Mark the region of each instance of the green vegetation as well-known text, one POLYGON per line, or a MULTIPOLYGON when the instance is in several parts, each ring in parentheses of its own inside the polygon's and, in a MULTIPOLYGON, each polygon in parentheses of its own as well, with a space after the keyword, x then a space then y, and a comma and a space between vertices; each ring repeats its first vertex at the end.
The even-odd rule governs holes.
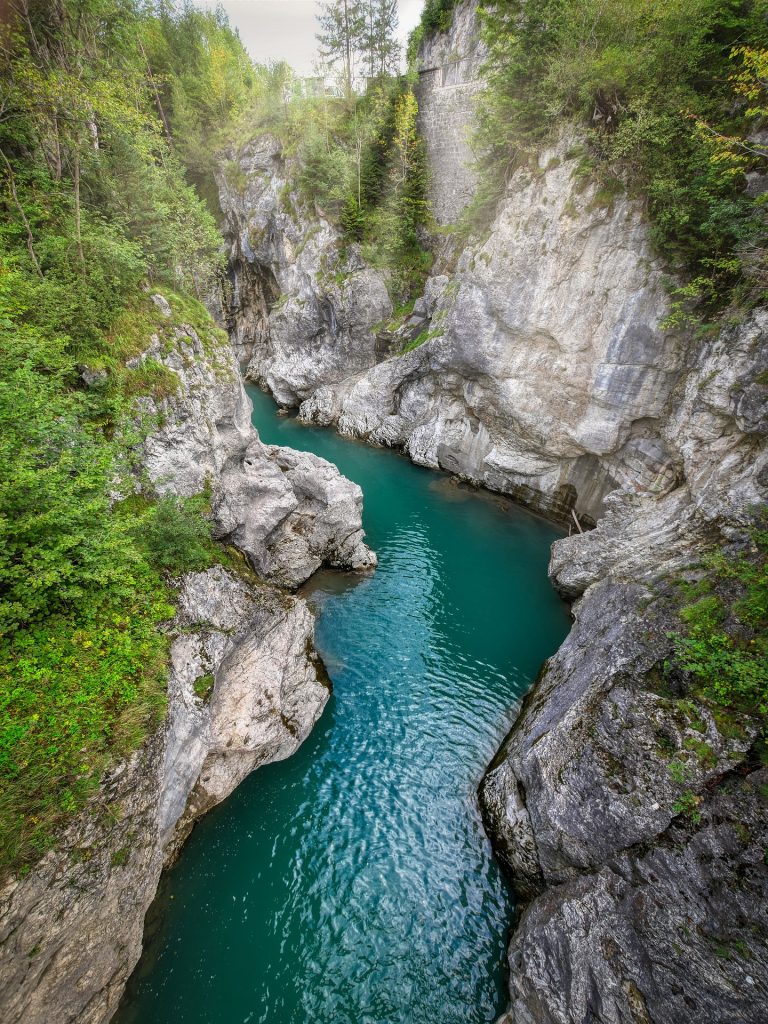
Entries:
MULTIPOLYGON (((765 118, 768 105, 768 52, 765 48, 767 0, 511 0, 505 4, 483 4, 483 34, 490 50, 486 70, 488 85, 480 104, 480 141, 485 154, 485 186, 472 213, 476 222, 488 217, 512 169, 527 161, 569 121, 576 122, 589 147, 580 167, 603 182, 605 199, 621 186, 645 198, 656 244, 663 256, 688 277, 685 288, 677 294, 672 323, 687 322, 694 307, 698 316, 712 315, 730 304, 750 305, 765 300, 768 288, 768 258, 765 246, 765 198, 751 198, 745 191, 745 171, 766 169, 766 150, 749 139, 765 118)), ((441 11, 451 5, 434 4, 441 11)))
POLYGON ((204 701, 209 697, 213 689, 215 680, 213 675, 209 673, 197 678, 194 683, 194 690, 197 697, 204 701))
POLYGON ((116 498, 136 489, 132 454, 144 428, 135 414, 136 395, 169 396, 178 378, 159 362, 147 359, 128 370, 125 361, 144 351, 164 320, 143 289, 161 290, 170 301, 174 323, 192 322, 206 345, 215 329, 201 304, 186 294, 205 295, 219 271, 219 237, 212 216, 192 183, 204 186, 211 174, 210 151, 259 83, 249 60, 221 16, 128 0, 35 0, 13 6, 18 16, 0 27, 0 375, 0 871, 23 868, 45 850, 68 815, 82 805, 111 761, 134 748, 164 712, 168 639, 158 626, 173 615, 171 575, 209 565, 215 556, 204 495, 194 499, 143 497, 116 498))
POLYGON ((675 636, 675 665, 691 675, 697 696, 722 709, 757 716, 768 728, 768 524, 762 522, 752 531, 752 542, 749 551, 736 557, 730 557, 722 550, 714 551, 704 562, 705 574, 700 581, 685 588, 685 602, 680 613, 685 632, 675 636))
MULTIPOLYGON (((719 732, 726 738, 743 736, 744 715, 757 720, 762 728, 756 751, 764 760, 767 754, 768 722, 768 524, 761 515, 752 533, 749 548, 734 556, 720 550, 712 552, 704 561, 698 581, 681 585, 682 601, 679 613, 682 626, 680 633, 671 634, 675 650, 666 670, 686 673, 689 695, 712 709, 719 732)), ((683 746, 705 770, 716 764, 715 751, 702 739, 688 737, 683 746)), ((674 807, 675 813, 686 814, 695 824, 700 818, 698 807, 701 799, 688 789, 683 789, 674 807)), ((693 729, 702 734, 704 729, 694 701, 686 699, 676 702, 693 729)), ((678 757, 669 763, 670 776, 682 788, 688 781, 686 763, 678 757)))
POLYGON ((409 37, 407 51, 407 59, 410 67, 414 67, 418 50, 425 36, 438 32, 444 31, 450 28, 454 8, 455 8, 459 0, 425 0, 420 21, 409 37))
POLYGON ((367 262, 387 273, 391 293, 397 303, 418 295, 431 266, 431 256, 420 243, 420 233, 428 221, 427 187, 428 179, 424 146, 416 128, 417 102, 410 82, 406 79, 383 79, 370 86, 365 95, 348 100, 330 96, 306 96, 284 67, 274 68, 272 85, 253 106, 247 121, 250 132, 270 131, 282 141, 292 177, 282 201, 286 210, 292 207, 292 194, 311 208, 316 207, 342 231, 344 248, 358 243, 367 262))

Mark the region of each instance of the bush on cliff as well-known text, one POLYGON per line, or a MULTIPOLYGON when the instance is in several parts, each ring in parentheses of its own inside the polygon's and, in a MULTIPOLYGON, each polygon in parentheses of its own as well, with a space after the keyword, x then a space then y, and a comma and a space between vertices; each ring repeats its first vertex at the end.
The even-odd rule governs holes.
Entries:
POLYGON ((157 626, 173 614, 169 574, 207 566, 214 554, 203 501, 115 501, 115 492, 130 493, 131 454, 138 439, 134 396, 149 391, 164 395, 171 384, 159 366, 129 371, 124 360, 147 347, 159 314, 142 289, 159 283, 204 294, 218 272, 220 240, 212 216, 185 175, 203 181, 209 169, 203 154, 213 133, 225 130, 249 90, 249 59, 220 16, 187 9, 178 14, 134 0, 29 0, 22 20, 0 23, 0 168, 2 216, 0 223, 0 872, 26 865, 46 849, 69 814, 78 808, 111 760, 134 747, 163 712, 169 640, 157 626))
POLYGON ((675 664, 690 676, 699 695, 708 701, 727 710, 759 716, 768 734, 768 519, 763 515, 752 532, 750 548, 735 557, 718 550, 709 555, 704 564, 705 575, 696 583, 687 587, 687 598, 680 612, 683 625, 681 633, 675 636, 675 664))
POLYGON ((511 169, 541 147, 565 120, 577 120, 589 144, 587 168, 599 177, 621 180, 631 192, 645 197, 656 243, 664 257, 689 275, 688 291, 680 295, 682 311, 693 300, 714 311, 735 300, 750 304, 765 300, 768 288, 765 201, 744 191, 746 171, 768 172, 768 148, 750 138, 764 123, 768 82, 764 73, 768 5, 765 0, 534 0, 511 0, 504 4, 482 3, 483 36, 490 50, 486 68, 488 85, 480 104, 480 140, 486 154, 486 171, 498 196, 511 169))

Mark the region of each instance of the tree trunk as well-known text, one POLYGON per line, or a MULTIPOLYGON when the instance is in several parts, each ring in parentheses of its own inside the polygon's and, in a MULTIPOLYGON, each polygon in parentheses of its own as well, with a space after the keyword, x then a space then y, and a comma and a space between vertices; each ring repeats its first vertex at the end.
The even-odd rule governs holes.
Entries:
POLYGON ((345 85, 346 99, 350 100, 352 93, 352 76, 351 53, 351 34, 349 18, 348 0, 344 0, 344 34, 345 56, 345 85))
POLYGON ((80 176, 80 154, 78 144, 75 142, 74 151, 73 178, 75 213, 75 238, 78 258, 82 272, 85 273, 85 263, 82 243, 81 222, 80 176))
POLYGON ((33 238, 31 227, 23 207, 18 197, 15 185, 15 179, 12 168, 5 154, 0 149, 0 155, 7 170, 10 190, 12 198, 20 215, 26 231, 26 242, 28 251, 38 277, 43 278, 43 276, 39 262, 34 249, 33 238))

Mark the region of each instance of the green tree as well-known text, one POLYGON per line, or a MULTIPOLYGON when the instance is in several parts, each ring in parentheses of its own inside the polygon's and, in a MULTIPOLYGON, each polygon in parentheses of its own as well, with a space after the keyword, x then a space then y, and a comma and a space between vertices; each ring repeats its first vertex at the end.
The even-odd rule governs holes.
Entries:
POLYGON ((320 30, 317 35, 321 56, 332 64, 341 66, 343 85, 345 97, 349 100, 352 95, 356 60, 365 28, 365 12, 361 0, 329 0, 322 4, 318 18, 320 30))
POLYGON ((361 47, 364 64, 370 79, 382 78, 397 72, 400 58, 400 46, 397 40, 398 16, 397 0, 363 0, 364 14, 364 23, 361 36, 361 47))

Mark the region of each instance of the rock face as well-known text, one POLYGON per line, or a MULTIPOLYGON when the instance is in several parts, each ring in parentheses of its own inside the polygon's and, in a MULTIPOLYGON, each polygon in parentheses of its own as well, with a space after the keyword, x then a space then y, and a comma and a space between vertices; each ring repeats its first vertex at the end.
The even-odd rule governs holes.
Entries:
POLYGON ((763 845, 768 825, 767 774, 751 749, 762 728, 757 717, 723 720, 663 670, 673 646, 667 634, 679 628, 670 598, 670 581, 714 544, 738 551, 749 516, 768 500, 768 433, 757 408, 768 339, 768 310, 759 310, 700 349, 696 365, 679 388, 665 438, 684 472, 684 484, 666 496, 615 494, 595 531, 556 542, 549 573, 558 589, 578 599, 572 633, 546 667, 480 789, 487 828, 522 897, 532 899, 510 944, 512 1019, 517 1022, 637 1021, 762 1020, 768 1012, 768 920, 764 914, 768 878, 763 845), (692 800, 701 821, 681 813, 692 800))
MULTIPOLYGON (((10 880, 0 892, 0 1018, 6 1024, 102 1024, 114 1014, 126 981, 141 953, 144 915, 155 894, 163 864, 174 856, 197 818, 229 795, 244 777, 260 765, 290 756, 305 739, 328 700, 330 685, 313 645, 313 619, 305 602, 248 574, 247 580, 219 566, 180 580, 176 618, 172 621, 167 719, 132 757, 110 773, 87 808, 72 823, 56 845, 27 876, 10 880)), ((262 444, 250 422, 250 408, 226 337, 185 324, 173 325, 171 308, 162 296, 154 296, 161 322, 149 348, 129 365, 150 369, 165 382, 158 396, 139 400, 142 415, 154 426, 139 446, 139 460, 154 491, 189 496, 208 489, 217 535, 240 549, 263 578, 293 589, 323 564, 345 568, 371 568, 376 558, 363 542, 360 490, 322 458, 262 444)))
POLYGON ((578 175, 578 146, 565 137, 556 148, 541 154, 535 167, 515 173, 487 240, 464 251, 431 316, 431 339, 414 351, 317 391, 301 406, 301 416, 310 422, 337 423, 340 430, 376 443, 402 445, 415 462, 447 470, 513 496, 550 515, 567 517, 572 507, 593 522, 602 513, 604 496, 621 484, 638 491, 660 492, 673 485, 678 471, 660 435, 658 422, 681 371, 682 341, 659 327, 666 310, 661 268, 651 253, 640 204, 620 196, 604 202, 595 185, 584 185, 578 175))
POLYGON ((141 952, 144 916, 154 896, 164 862, 184 839, 196 817, 227 796, 254 767, 289 756, 308 735, 330 695, 321 665, 313 652, 313 618, 304 602, 270 587, 252 585, 218 567, 183 578, 173 629, 168 720, 129 761, 112 770, 94 799, 29 876, 9 882, 0 894, 0 1017, 8 1024, 100 1024, 114 1014, 125 983, 141 952), (212 688, 208 697, 198 696, 194 684, 210 680, 212 688))
POLYGON ((150 347, 137 362, 152 360, 169 369, 176 383, 176 392, 158 400, 142 399, 144 414, 155 417, 159 425, 143 443, 141 461, 154 488, 161 493, 195 495, 209 487, 217 537, 243 550, 261 577, 295 589, 323 564, 342 569, 362 569, 376 566, 375 555, 365 546, 361 523, 362 493, 359 487, 341 476, 336 467, 313 455, 262 444, 250 420, 251 408, 226 339, 207 338, 205 345, 195 327, 183 324, 155 337, 150 347))
POLYGON ((391 317, 392 307, 383 277, 367 266, 353 246, 343 257, 340 252, 340 237, 319 209, 309 209, 288 186, 286 159, 278 141, 269 135, 260 137, 231 156, 219 178, 220 199, 229 241, 232 284, 230 319, 236 349, 249 378, 267 387, 282 405, 297 405, 321 383, 339 381, 376 363, 376 326, 391 317))

